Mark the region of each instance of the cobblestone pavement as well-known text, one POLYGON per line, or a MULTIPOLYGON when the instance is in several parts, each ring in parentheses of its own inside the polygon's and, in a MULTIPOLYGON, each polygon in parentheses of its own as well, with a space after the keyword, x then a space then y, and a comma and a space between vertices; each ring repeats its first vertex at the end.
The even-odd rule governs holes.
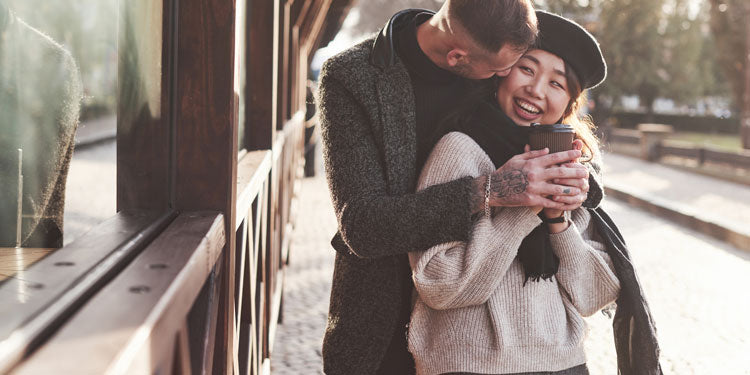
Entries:
MULTIPOLYGON (((631 208, 615 200, 610 200, 604 205, 620 226, 627 240, 651 306, 659 333, 663 353, 662 362, 666 374, 737 375, 750 374, 750 291, 750 255, 718 241, 683 228, 639 210, 631 208)), ((321 177, 303 180, 300 213, 292 245, 291 265, 286 276, 284 303, 284 322, 277 332, 272 359, 273 375, 295 375, 318 374, 322 372, 320 350, 326 319, 334 253, 329 243, 336 226, 325 182, 321 177)), ((611 320, 598 313, 588 319, 590 331, 586 346, 591 375, 616 375, 616 364, 611 331, 611 320)))

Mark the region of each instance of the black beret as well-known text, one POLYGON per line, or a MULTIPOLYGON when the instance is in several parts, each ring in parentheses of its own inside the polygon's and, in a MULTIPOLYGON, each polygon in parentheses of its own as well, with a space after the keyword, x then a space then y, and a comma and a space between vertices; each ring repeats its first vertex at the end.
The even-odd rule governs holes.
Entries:
POLYGON ((536 10, 539 34, 535 47, 549 52, 558 56, 571 66, 579 79, 582 89, 594 88, 605 79, 607 70, 605 61, 598 43, 594 37, 580 25, 569 19, 548 12, 536 10))

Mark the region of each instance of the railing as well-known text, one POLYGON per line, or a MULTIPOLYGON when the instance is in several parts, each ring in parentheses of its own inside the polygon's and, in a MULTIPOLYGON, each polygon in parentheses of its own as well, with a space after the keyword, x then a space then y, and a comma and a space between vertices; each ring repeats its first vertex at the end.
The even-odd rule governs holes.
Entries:
MULTIPOLYGON (((697 146, 684 142, 672 140, 659 140, 653 143, 653 147, 642 147, 638 156, 645 158, 653 158, 655 161, 668 156, 676 156, 693 160, 700 166, 709 163, 724 164, 736 168, 746 169, 750 170, 750 151, 729 152, 706 146, 697 146)), ((608 141, 616 148, 618 144, 627 145, 644 145, 646 141, 643 134, 637 130, 623 129, 613 129, 608 136, 608 141)))
POLYGON ((71 244, 55 251, 37 262, 29 270, 20 270, 16 275, 0 284, 0 313, 4 318, 0 324, 0 373, 6 373, 31 352, 37 349, 44 337, 53 332, 91 297, 93 291, 106 284, 131 261, 172 222, 176 214, 172 211, 159 212, 126 210, 105 221, 71 244))
POLYGON ((641 140, 641 135, 638 130, 626 129, 615 129, 608 135, 608 141, 616 143, 635 144, 640 144, 641 140))
POLYGON ((291 232, 293 228, 296 206, 296 197, 302 175, 304 138, 303 116, 298 114, 278 134, 272 150, 250 152, 239 161, 238 171, 236 283, 236 333, 238 353, 234 354, 235 373, 248 374, 259 374, 270 373, 270 360, 276 328, 280 318, 285 267, 288 263, 291 232))
POLYGON ((297 115, 279 131, 272 149, 248 152, 238 161, 235 268, 229 271, 222 268, 227 251, 224 218, 219 212, 183 212, 126 267, 72 316, 68 322, 37 351, 10 372, 14 375, 68 373, 91 374, 214 374, 227 353, 221 353, 220 338, 231 337, 233 342, 226 344, 230 351, 232 372, 238 374, 269 374, 273 339, 280 316, 285 267, 289 258, 290 237, 297 204, 295 198, 303 171, 304 127, 303 116, 297 115), (226 289, 227 271, 234 273, 235 293, 231 306, 223 306, 220 291, 226 289), (228 308, 234 312, 233 332, 229 335, 220 331, 222 314, 228 308))
POLYGON ((78 373, 83 374, 153 374, 190 373, 192 357, 209 358, 211 329, 207 329, 216 317, 215 303, 211 303, 212 296, 216 295, 216 274, 221 271, 214 267, 225 244, 223 215, 213 212, 182 213, 122 271, 83 306, 49 341, 11 373, 15 375, 28 374, 78 373))

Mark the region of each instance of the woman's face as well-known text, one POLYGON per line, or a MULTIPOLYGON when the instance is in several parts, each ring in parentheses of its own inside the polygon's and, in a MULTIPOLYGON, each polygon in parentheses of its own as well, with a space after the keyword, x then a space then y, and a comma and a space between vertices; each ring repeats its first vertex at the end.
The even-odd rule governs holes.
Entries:
POLYGON ((519 125, 528 126, 532 123, 553 124, 561 119, 571 99, 568 89, 565 73, 565 63, 558 56, 543 50, 533 49, 524 54, 511 70, 510 74, 500 82, 497 93, 497 100, 503 112, 519 125))

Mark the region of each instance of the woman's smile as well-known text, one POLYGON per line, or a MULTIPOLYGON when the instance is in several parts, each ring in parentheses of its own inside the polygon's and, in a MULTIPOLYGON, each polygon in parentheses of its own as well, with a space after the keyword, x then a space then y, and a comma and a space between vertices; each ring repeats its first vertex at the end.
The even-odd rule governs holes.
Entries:
POLYGON ((510 74, 501 80, 497 92, 497 100, 501 110, 513 120, 518 125, 528 126, 533 122, 545 124, 552 124, 557 122, 562 118, 571 98, 567 88, 567 82, 565 74, 565 65, 562 59, 555 55, 543 50, 535 49, 526 52, 511 70, 510 74))
POLYGON ((541 108, 533 103, 522 98, 514 98, 514 109, 518 116, 530 121, 535 119, 539 117, 544 113, 541 108))

